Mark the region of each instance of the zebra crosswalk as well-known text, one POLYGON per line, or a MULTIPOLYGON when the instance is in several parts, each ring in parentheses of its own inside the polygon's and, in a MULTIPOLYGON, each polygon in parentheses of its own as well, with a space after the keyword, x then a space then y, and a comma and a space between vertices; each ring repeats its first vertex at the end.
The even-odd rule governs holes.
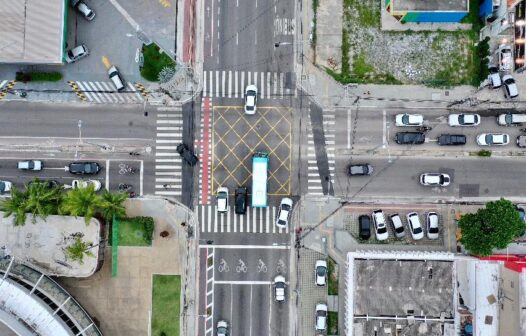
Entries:
POLYGON ((287 74, 279 72, 258 72, 236 71, 203 71, 203 95, 206 97, 239 98, 243 98, 245 87, 252 84, 257 86, 259 98, 283 98, 287 96, 292 96, 297 94, 295 89, 290 88, 291 85, 286 85, 286 82, 293 82, 290 78, 293 74, 287 74))
POLYGON ((157 112, 155 158, 155 194, 159 195, 180 196, 182 192, 182 160, 176 149, 177 145, 182 142, 183 134, 183 115, 181 107, 158 107, 157 112))
MULTIPOLYGON (((308 137, 307 156, 308 163, 307 166, 308 171, 307 182, 307 193, 313 195, 324 195, 322 183, 329 183, 330 181, 326 181, 322 179, 319 172, 313 135, 311 121, 309 116, 309 121, 307 137, 308 137)), ((335 159, 335 116, 334 111, 323 111, 323 127, 325 139, 325 147, 327 155, 330 177, 332 182, 334 181, 335 159)))
POLYGON ((289 234, 289 228, 280 228, 275 225, 275 220, 277 213, 277 207, 259 208, 248 207, 245 215, 236 215, 232 205, 226 213, 218 213, 215 205, 201 205, 196 208, 196 216, 199 222, 201 233, 266 233, 289 234))
POLYGON ((85 81, 72 81, 78 89, 78 92, 82 93, 87 99, 85 100, 96 103, 142 103, 144 100, 141 94, 132 83, 126 81, 126 88, 121 92, 117 92, 115 88, 111 82, 85 81))

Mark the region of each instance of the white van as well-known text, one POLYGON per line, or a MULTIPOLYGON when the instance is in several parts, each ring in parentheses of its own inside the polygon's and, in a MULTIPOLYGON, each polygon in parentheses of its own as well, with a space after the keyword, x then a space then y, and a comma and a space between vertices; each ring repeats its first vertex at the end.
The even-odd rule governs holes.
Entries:
POLYGON ((526 114, 516 114, 509 113, 505 114, 500 114, 498 117, 498 123, 499 125, 508 126, 517 126, 526 123, 526 114))
POLYGON ((115 66, 113 66, 109 68, 108 73, 109 77, 117 89, 118 91, 122 91, 125 87, 123 83, 123 81, 118 70, 115 66))

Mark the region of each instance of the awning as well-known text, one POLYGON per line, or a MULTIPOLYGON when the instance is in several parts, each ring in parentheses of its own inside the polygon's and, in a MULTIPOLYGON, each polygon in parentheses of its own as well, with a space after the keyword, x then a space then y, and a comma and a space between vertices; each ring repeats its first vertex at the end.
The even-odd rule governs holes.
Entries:
POLYGON ((485 0, 480 4, 479 11, 479 16, 482 17, 490 16, 493 11, 493 0, 485 0))

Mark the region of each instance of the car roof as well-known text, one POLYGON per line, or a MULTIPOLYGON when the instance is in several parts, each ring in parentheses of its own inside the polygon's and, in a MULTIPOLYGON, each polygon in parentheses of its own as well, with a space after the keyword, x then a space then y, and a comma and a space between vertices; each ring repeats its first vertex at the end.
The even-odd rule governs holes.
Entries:
POLYGON ((274 282, 285 282, 285 277, 281 275, 279 275, 274 278, 274 282))
POLYGON ((427 182, 434 183, 439 183, 440 181, 440 175, 434 174, 425 174, 425 179, 427 182))
POLYGON ((505 134, 491 134, 493 138, 493 142, 497 143, 501 143, 505 142, 505 134))

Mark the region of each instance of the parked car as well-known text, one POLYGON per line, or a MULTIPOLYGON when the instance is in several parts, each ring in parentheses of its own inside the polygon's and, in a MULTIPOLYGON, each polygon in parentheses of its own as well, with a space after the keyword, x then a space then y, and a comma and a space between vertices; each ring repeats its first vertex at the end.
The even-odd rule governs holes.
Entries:
POLYGON ((315 284, 318 286, 325 286, 326 284, 327 270, 327 262, 324 260, 317 260, 315 264, 315 284))
POLYGON ((400 217, 398 213, 390 215, 391 222, 393 225, 394 232, 396 237, 399 238, 403 238, 405 235, 405 231, 404 226, 400 217))
POLYGON ((228 197, 229 191, 227 187, 219 187, 217 193, 216 200, 217 198, 217 211, 220 213, 226 213, 228 209, 228 197))
POLYGON ((526 122, 526 114, 506 113, 504 114, 500 114, 497 119, 498 124, 504 126, 517 126, 521 125, 526 122))
POLYGON ((82 1, 78 0, 72 0, 71 3, 72 7, 76 8, 76 9, 86 20, 91 21, 93 20, 95 16, 95 12, 82 1))
POLYGON ((423 231, 418 214, 416 212, 412 212, 406 215, 407 219, 410 230, 412 237, 414 240, 418 240, 422 239, 424 235, 423 231))
POLYGON ((499 70, 504 72, 508 72, 512 70, 513 62, 512 50, 511 46, 504 44, 500 44, 496 52, 498 54, 499 70))
POLYGON ((455 127, 458 126, 469 127, 476 126, 480 124, 481 119, 479 114, 450 114, 448 117, 448 122, 449 126, 455 127))
POLYGON ((517 137, 516 143, 518 147, 522 147, 520 148, 526 147, 526 135, 521 135, 517 137))
POLYGON ((12 187, 12 183, 8 181, 0 181, 0 193, 10 192, 8 191, 10 191, 12 187))
POLYGON ((281 227, 279 228, 284 228, 288 226, 289 219, 291 211, 292 211, 293 203, 292 199, 288 198, 284 197, 286 198, 282 198, 278 212, 278 215, 276 221, 276 226, 281 227))
POLYGON ((369 164, 356 164, 352 165, 348 165, 348 174, 351 176, 358 176, 371 175, 373 172, 373 167, 369 164))
POLYGON ((498 68, 495 66, 490 66, 489 69, 489 75, 490 87, 496 89, 494 88, 498 88, 502 86, 502 81, 499 72, 498 68))
POLYGON ((510 99, 518 97, 518 91, 516 83, 514 79, 511 75, 506 75, 501 79, 503 80, 505 93, 506 98, 510 98, 510 99))
POLYGON ((318 331, 322 331, 326 330, 327 326, 327 314, 328 308, 327 310, 327 305, 322 303, 320 303, 316 305, 315 319, 315 329, 318 331))
POLYGON ((100 173, 101 167, 98 163, 94 162, 73 162, 68 165, 68 169, 70 173, 78 175, 92 175, 100 173))
POLYGON ((194 166, 198 162, 198 158, 197 157, 194 153, 186 144, 182 143, 180 143, 176 148, 176 150, 179 154, 190 166, 194 166))
POLYGON ((439 145, 462 145, 466 144, 466 136, 464 135, 447 134, 443 134, 439 136, 437 140, 439 145))
POLYGON ((371 219, 369 215, 362 215, 360 216, 359 217, 359 237, 364 240, 368 240, 370 238, 371 234, 371 219))
POLYGON ((426 217, 427 229, 427 235, 428 239, 430 239, 434 240, 439 238, 439 226, 438 228, 439 222, 439 218, 437 213, 435 212, 429 212, 426 217))
POLYGON ((404 114, 400 114, 396 115, 395 120, 396 127, 397 126, 402 126, 400 127, 409 126, 422 126, 424 121, 423 116, 424 115, 416 114, 410 114, 406 113, 404 114))
POLYGON ((219 336, 228 336, 229 334, 228 328, 228 324, 226 321, 222 320, 221 320, 217 322, 216 335, 219 336))
POLYGON ((83 44, 80 45, 67 51, 65 57, 66 62, 69 63, 73 63, 80 59, 85 57, 89 55, 89 49, 83 44))
POLYGON ((108 70, 108 74, 110 79, 115 86, 118 92, 119 91, 123 91, 125 87, 124 82, 117 67, 113 66, 111 66, 108 70))
POLYGON ((72 189, 86 188, 89 186, 93 186, 94 191, 98 191, 101 189, 102 185, 100 181, 96 180, 73 180, 71 185, 72 189))
POLYGON ((257 95, 258 91, 256 86, 254 85, 248 85, 245 90, 245 105, 244 110, 247 115, 251 115, 255 114, 256 110, 257 100, 257 95))
POLYGON ((477 136, 476 140, 478 145, 484 146, 499 145, 507 145, 509 142, 509 135, 504 133, 482 133, 477 136))
POLYGON ((19 170, 25 170, 38 171, 42 170, 43 166, 43 165, 42 161, 38 160, 26 160, 24 161, 19 161, 17 166, 19 170))
POLYGON ((239 187, 235 189, 235 213, 238 214, 244 214, 246 213, 247 203, 247 197, 248 191, 246 187, 239 187))
POLYGON ((387 239, 388 237, 388 233, 386 224, 385 217, 382 210, 376 210, 372 212, 373 221, 375 228, 376 236, 377 240, 382 241, 387 239))
POLYGON ((451 181, 451 177, 447 174, 441 173, 425 173, 420 175, 420 183, 425 186, 438 186, 445 187, 449 185, 451 181))
POLYGON ((275 300, 278 302, 284 302, 285 300, 285 290, 286 284, 285 277, 281 275, 279 275, 274 278, 274 288, 275 300))
POLYGON ((398 144, 423 144, 425 141, 425 134, 422 132, 397 132, 395 136, 395 142, 398 144))

